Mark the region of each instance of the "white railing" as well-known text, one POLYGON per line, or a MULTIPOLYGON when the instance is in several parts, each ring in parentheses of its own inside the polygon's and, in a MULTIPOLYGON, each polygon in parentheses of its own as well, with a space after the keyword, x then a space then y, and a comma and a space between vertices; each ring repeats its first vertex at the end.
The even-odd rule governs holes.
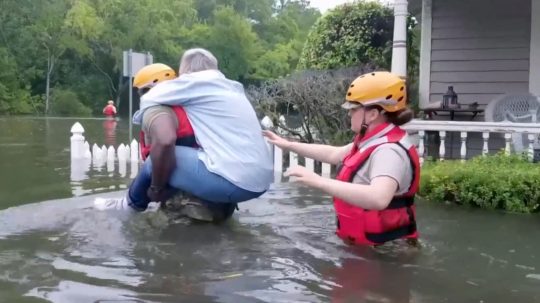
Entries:
POLYGON ((274 165, 274 182, 281 182, 282 178, 282 173, 284 170, 284 159, 288 159, 289 165, 287 166, 294 166, 298 164, 303 160, 303 163, 306 168, 311 171, 316 171, 316 167, 320 164, 320 174, 325 177, 330 177, 334 165, 327 163, 321 163, 312 159, 299 156, 299 155, 293 152, 285 152, 278 147, 269 144, 270 151, 273 153, 274 165))
MULTIPOLYGON (((482 155, 490 152, 489 143, 490 136, 495 133, 504 134, 505 145, 504 150, 508 154, 513 151, 512 134, 526 134, 528 139, 528 145, 526 149, 530 160, 532 161, 536 142, 540 134, 540 124, 524 123, 480 122, 446 121, 414 120, 403 126, 414 139, 423 164, 428 152, 426 142, 427 132, 437 132, 441 141, 438 147, 438 155, 440 160, 447 159, 446 141, 448 133, 455 132, 460 132, 460 159, 465 160, 468 154, 467 142, 471 133, 482 133, 482 155)), ((84 129, 81 124, 76 122, 71 129, 71 156, 72 178, 81 180, 86 172, 91 168, 99 170, 105 166, 108 172, 114 171, 117 164, 120 175, 126 176, 128 163, 131 169, 130 177, 134 178, 138 171, 138 166, 141 161, 139 143, 135 140, 128 144, 121 144, 117 147, 104 145, 100 147, 94 143, 90 150, 90 144, 84 139, 84 129)), ((327 163, 318 163, 312 159, 299 157, 295 152, 285 152, 268 144, 274 159, 274 167, 276 181, 281 181, 281 173, 284 169, 284 160, 288 160, 290 166, 302 162, 309 170, 314 171, 320 165, 320 174, 329 177, 334 167, 327 163)))
POLYGON ((504 135, 505 145, 504 149, 506 154, 511 154, 515 147, 512 139, 513 135, 527 135, 528 143, 526 151, 531 162, 533 159, 535 144, 540 134, 540 124, 532 123, 491 122, 442 121, 424 120, 413 120, 402 127, 407 130, 409 134, 417 133, 418 139, 417 147, 423 163, 427 151, 425 145, 426 132, 431 131, 438 132, 440 140, 438 156, 440 160, 446 159, 446 138, 448 133, 453 132, 460 132, 460 158, 464 161, 467 157, 467 140, 470 133, 481 133, 483 142, 482 149, 482 154, 485 155, 489 153, 489 141, 491 134, 498 133, 504 135))

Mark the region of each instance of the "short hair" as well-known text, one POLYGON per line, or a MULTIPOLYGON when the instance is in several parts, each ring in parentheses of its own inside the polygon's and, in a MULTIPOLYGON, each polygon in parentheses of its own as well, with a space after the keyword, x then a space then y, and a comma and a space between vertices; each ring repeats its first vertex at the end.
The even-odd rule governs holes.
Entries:
POLYGON ((199 48, 194 48, 186 51, 183 54, 180 62, 179 73, 180 75, 184 74, 207 70, 218 70, 218 62, 216 58, 212 53, 205 49, 199 48))

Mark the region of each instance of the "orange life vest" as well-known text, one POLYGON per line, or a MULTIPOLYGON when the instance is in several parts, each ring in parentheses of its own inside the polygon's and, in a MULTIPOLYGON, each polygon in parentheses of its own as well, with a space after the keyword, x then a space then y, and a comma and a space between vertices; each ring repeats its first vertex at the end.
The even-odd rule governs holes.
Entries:
MULTIPOLYGON (((181 146, 198 147, 193 129, 185 111, 183 107, 177 106, 173 106, 172 108, 175 113, 178 121, 178 127, 176 131, 176 137, 177 135, 176 144, 177 146, 181 146)), ((140 133, 140 146, 142 159, 145 160, 150 153, 151 145, 145 143, 145 135, 142 130, 140 133)))
POLYGON ((345 157, 336 177, 337 181, 352 182, 357 172, 366 162, 374 150, 383 144, 396 144, 406 151, 413 169, 413 176, 411 185, 405 194, 394 197, 386 209, 382 210, 367 210, 353 205, 334 196, 334 205, 337 216, 337 235, 348 243, 374 245, 401 238, 417 238, 418 234, 416 226, 414 198, 419 186, 420 168, 419 158, 415 146, 407 141, 407 132, 392 124, 383 124, 361 138, 357 136, 354 141, 353 148, 345 157))

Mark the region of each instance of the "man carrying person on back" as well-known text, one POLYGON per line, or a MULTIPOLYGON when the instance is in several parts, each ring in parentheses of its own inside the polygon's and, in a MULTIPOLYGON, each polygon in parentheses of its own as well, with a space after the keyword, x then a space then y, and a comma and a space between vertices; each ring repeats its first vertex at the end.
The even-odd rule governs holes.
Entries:
POLYGON ((231 216, 237 203, 256 198, 266 192, 273 178, 273 168, 271 156, 262 135, 262 131, 254 110, 244 93, 243 87, 240 83, 227 79, 218 69, 217 59, 208 51, 203 49, 192 49, 185 52, 181 60, 178 78, 162 82, 151 80, 148 88, 142 87, 141 109, 134 114, 134 123, 141 124, 151 147, 149 157, 124 198, 95 201, 97 209, 129 209, 145 211, 150 201, 164 202, 178 190, 199 198, 204 206, 211 210, 215 221, 221 221, 231 216), (193 134, 185 136, 186 123, 192 126, 193 134))

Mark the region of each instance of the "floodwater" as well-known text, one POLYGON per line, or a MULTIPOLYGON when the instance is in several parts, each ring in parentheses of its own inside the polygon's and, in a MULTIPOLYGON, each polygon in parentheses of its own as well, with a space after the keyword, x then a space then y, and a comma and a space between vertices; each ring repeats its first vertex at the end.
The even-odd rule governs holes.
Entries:
MULTIPOLYGON (((540 302, 540 219, 538 215, 517 215, 418 201, 418 217, 422 246, 418 249, 399 244, 386 245, 378 248, 354 248, 342 244, 334 234, 335 221, 330 198, 317 191, 286 182, 273 185, 270 191, 258 199, 241 204, 233 219, 222 225, 194 224, 162 212, 135 214, 91 210, 92 200, 97 196, 105 197, 120 196, 131 179, 116 172, 92 169, 81 179, 72 182, 69 155, 69 131, 75 119, 0 118, 0 278, 0 302, 301 302, 540 302)), ((119 145, 128 141, 126 121, 118 121, 113 129, 102 120, 79 120, 86 130, 85 135, 90 143, 119 145)))

